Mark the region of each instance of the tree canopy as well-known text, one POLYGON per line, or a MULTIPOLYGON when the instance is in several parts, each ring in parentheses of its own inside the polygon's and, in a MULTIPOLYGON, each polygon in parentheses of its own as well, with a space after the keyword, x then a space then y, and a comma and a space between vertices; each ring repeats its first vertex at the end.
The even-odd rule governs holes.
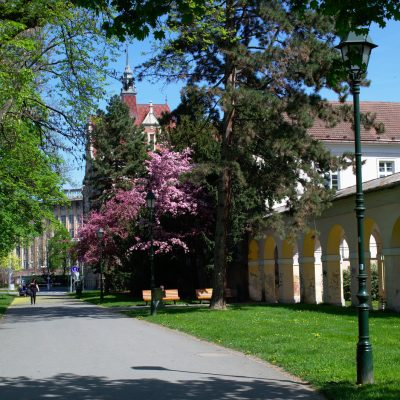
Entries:
MULTIPOLYGON (((327 118, 332 114, 330 105, 322 100, 318 93, 323 88, 328 88, 342 95, 346 91, 345 72, 340 68, 341 60, 334 46, 336 39, 333 19, 310 10, 302 11, 287 1, 252 1, 231 0, 222 2, 215 0, 208 3, 207 10, 200 16, 196 16, 192 23, 186 23, 179 12, 169 13, 168 25, 173 34, 159 46, 160 50, 156 56, 143 65, 141 76, 152 75, 172 81, 184 79, 194 97, 204 99, 205 120, 212 128, 212 134, 218 146, 218 154, 213 164, 213 172, 218 175, 217 192, 214 264, 213 307, 222 307, 229 247, 235 247, 235 233, 250 232, 254 235, 271 223, 276 228, 284 227, 275 223, 279 217, 273 210, 277 203, 283 203, 289 211, 291 223, 284 226, 294 231, 305 227, 308 216, 320 212, 327 203, 331 194, 323 188, 322 177, 326 171, 336 168, 339 161, 329 155, 322 145, 308 136, 307 131, 316 117, 327 118)), ((189 129, 188 136, 194 132, 189 129)))
POLYGON ((1 27, 0 32, 0 141, 1 158, 0 209, 0 252, 7 252, 20 241, 40 234, 44 226, 44 219, 53 217, 53 206, 63 201, 64 197, 61 191, 60 159, 57 155, 58 149, 74 150, 84 143, 84 135, 89 115, 94 112, 97 101, 102 95, 106 66, 113 53, 112 42, 105 40, 101 25, 102 18, 93 11, 85 10, 68 1, 52 0, 11 0, 0 2, 1 27))
POLYGON ((188 173, 192 168, 189 151, 175 152, 164 149, 150 153, 150 159, 145 163, 148 174, 146 178, 133 180, 131 189, 117 191, 114 197, 107 201, 99 211, 93 211, 79 232, 80 240, 77 247, 79 257, 88 264, 96 264, 102 256, 108 260, 110 265, 118 266, 124 263, 124 259, 129 258, 129 253, 146 250, 150 247, 149 228, 149 217, 146 213, 145 204, 145 198, 148 191, 152 190, 156 198, 156 203, 154 219, 154 239, 155 253, 168 253, 178 248, 188 251, 186 239, 202 232, 207 232, 209 218, 206 198, 201 189, 184 179, 184 174, 188 173), (105 233, 101 244, 97 236, 97 231, 101 226, 105 233))
POLYGON ((324 14, 335 17, 337 32, 342 35, 360 28, 369 28, 370 24, 375 22, 383 29, 386 25, 387 21, 392 19, 396 20, 400 20, 400 5, 398 0, 343 0, 339 1, 335 0, 294 0, 294 2, 304 9, 310 7, 324 14))
POLYGON ((144 162, 147 157, 146 145, 142 128, 136 127, 127 107, 117 95, 110 99, 106 113, 99 111, 96 117, 92 118, 92 128, 89 135, 90 144, 94 149, 95 153, 88 161, 90 169, 84 183, 89 187, 89 201, 92 209, 100 209, 101 205, 120 189, 130 189, 133 179, 141 177, 145 174, 144 162))

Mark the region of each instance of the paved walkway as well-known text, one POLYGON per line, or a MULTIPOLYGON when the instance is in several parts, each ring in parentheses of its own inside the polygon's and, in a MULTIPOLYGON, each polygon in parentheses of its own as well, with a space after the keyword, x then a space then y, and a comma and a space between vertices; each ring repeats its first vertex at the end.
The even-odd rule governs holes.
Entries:
POLYGON ((146 322, 129 318, 116 312, 94 306, 62 296, 38 297, 38 305, 31 306, 26 298, 18 298, 0 322, 0 400, 35 400, 39 399, 78 400, 199 400, 295 399, 322 400, 320 396, 293 378, 266 364, 240 354, 146 322))

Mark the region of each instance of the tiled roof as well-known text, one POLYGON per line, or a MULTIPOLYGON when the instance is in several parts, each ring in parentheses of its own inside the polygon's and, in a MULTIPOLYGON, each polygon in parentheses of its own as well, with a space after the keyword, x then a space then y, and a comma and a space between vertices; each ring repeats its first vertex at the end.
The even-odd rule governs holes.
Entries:
MULTIPOLYGON (((135 125, 141 125, 146 117, 150 110, 150 105, 148 104, 137 104, 137 115, 135 121, 135 125)), ((158 120, 161 118, 164 113, 166 113, 170 112, 170 108, 169 108, 168 104, 153 104, 153 110, 154 114, 158 120)))
MULTIPOLYGON (((378 133, 374 127, 367 129, 361 124, 361 138, 362 142, 387 143, 400 142, 400 103, 394 102, 361 102, 360 108, 361 113, 367 113, 376 114, 376 123, 383 123, 384 127, 384 132, 378 133)), ((322 141, 341 142, 350 142, 354 141, 354 133, 351 122, 341 122, 332 128, 327 127, 325 122, 321 120, 315 120, 313 127, 308 131, 311 136, 322 141)), ((333 105, 337 105, 342 104, 337 102, 332 102, 333 105)))

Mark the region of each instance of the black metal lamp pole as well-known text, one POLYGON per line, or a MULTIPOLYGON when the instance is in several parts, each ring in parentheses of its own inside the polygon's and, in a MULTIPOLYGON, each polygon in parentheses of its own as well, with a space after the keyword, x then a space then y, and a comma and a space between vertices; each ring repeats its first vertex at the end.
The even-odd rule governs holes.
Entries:
POLYGON ((363 75, 366 71, 368 64, 371 50, 376 47, 368 35, 360 35, 350 32, 348 35, 337 47, 341 50, 344 63, 348 69, 353 97, 354 113, 355 146, 356 168, 356 211, 358 239, 358 260, 359 264, 358 273, 358 290, 357 297, 359 301, 358 310, 358 325, 359 339, 357 345, 357 384, 369 384, 374 382, 373 371, 373 363, 372 346, 369 339, 369 312, 367 284, 367 274, 365 266, 364 249, 364 219, 365 209, 362 182, 362 160, 360 126, 360 104, 359 99, 360 89, 360 85, 363 75))
POLYGON ((150 255, 149 255, 151 279, 150 283, 151 293, 151 315, 156 315, 155 298, 155 287, 154 264, 154 257, 153 234, 154 213, 155 203, 155 197, 152 191, 148 191, 146 198, 146 205, 150 212, 150 255))
POLYGON ((100 242, 101 249, 100 268, 100 302, 103 302, 104 298, 103 278, 103 247, 104 243, 103 240, 104 236, 104 232, 103 228, 100 227, 97 231, 97 236, 101 243, 100 242))

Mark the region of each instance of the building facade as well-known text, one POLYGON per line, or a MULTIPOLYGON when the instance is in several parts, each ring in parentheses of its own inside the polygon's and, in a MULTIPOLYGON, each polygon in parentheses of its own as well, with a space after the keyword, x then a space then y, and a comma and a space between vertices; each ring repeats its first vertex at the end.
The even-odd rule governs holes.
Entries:
MULTIPOLYGON (((146 141, 150 148, 154 150, 157 144, 157 137, 160 131, 160 120, 165 113, 169 113, 170 109, 167 103, 161 104, 154 104, 150 102, 146 104, 137 103, 137 92, 132 70, 127 61, 121 80, 122 85, 120 97, 123 102, 127 105, 130 115, 134 121, 134 125, 142 127, 145 134, 146 141)), ((84 213, 86 214, 92 209, 89 201, 91 190, 90 184, 92 177, 92 160, 94 160, 96 155, 95 146, 90 137, 93 126, 89 123, 88 130, 88 136, 86 152, 86 156, 85 175, 83 185, 84 213)))
MULTIPOLYGON (((41 275, 44 271, 47 271, 48 259, 48 241, 53 235, 53 230, 47 229, 42 236, 35 238, 29 246, 19 245, 15 250, 15 254, 21 261, 21 265, 22 269, 15 274, 19 276, 41 275)), ((54 214, 55 218, 66 227, 72 239, 77 239, 78 232, 83 220, 83 202, 82 189, 68 189, 64 191, 70 202, 68 206, 56 206, 54 209, 54 214)))
MULTIPOLYGON (((332 205, 318 217, 310 218, 308 232, 298 236, 295 241, 280 237, 273 231, 265 232, 263 239, 257 240, 253 239, 249 241, 248 268, 249 296, 254 301, 293 303, 302 302, 315 304, 324 303, 345 306, 344 289, 344 271, 349 270, 351 278, 351 301, 353 305, 357 304, 358 274, 357 229, 355 210, 355 186, 356 179, 352 168, 331 173, 329 186, 338 189, 332 205)), ((376 122, 368 129, 362 128, 363 187, 365 194, 365 261, 369 277, 368 286, 371 292, 371 266, 375 266, 377 270, 379 290, 379 303, 381 308, 387 307, 400 312, 400 131, 400 103, 387 103, 363 102, 360 109, 376 122)), ((327 128, 322 121, 317 121, 309 132, 315 138, 323 141, 328 149, 335 155, 341 155, 346 152, 354 152, 354 134, 350 122, 343 122, 332 128, 327 128)))

